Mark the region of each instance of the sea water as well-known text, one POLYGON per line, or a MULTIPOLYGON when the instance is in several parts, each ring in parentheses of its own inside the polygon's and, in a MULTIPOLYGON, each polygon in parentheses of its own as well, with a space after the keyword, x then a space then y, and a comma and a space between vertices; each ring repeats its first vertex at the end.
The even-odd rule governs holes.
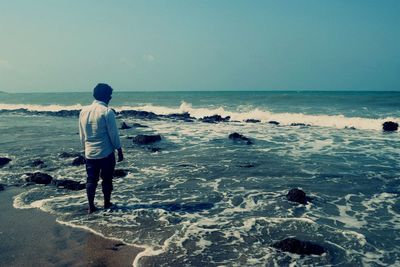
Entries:
MULTIPOLYGON (((135 260, 134 265, 151 266, 259 266, 294 265, 373 266, 400 265, 400 134, 383 132, 382 123, 386 121, 400 122, 400 92, 121 92, 115 91, 110 105, 118 114, 118 123, 139 123, 148 127, 137 127, 119 131, 126 160, 117 164, 117 168, 128 170, 128 176, 114 179, 113 202, 117 203, 116 208, 86 215, 87 202, 84 191, 70 191, 49 186, 35 185, 26 186, 24 192, 15 198, 14 206, 18 208, 38 208, 55 215, 60 223, 87 229, 107 237, 117 238, 145 249, 135 260), (304 256, 278 251, 271 244, 289 236, 323 245, 328 252, 320 256, 304 256), (301 188, 313 199, 306 205, 289 202, 285 196, 290 188, 301 188), (147 146, 140 146, 133 143, 131 138, 139 134, 160 134, 163 141, 147 146), (152 119, 118 113, 127 110, 146 111, 160 115, 152 119), (229 121, 216 123, 201 122, 202 117, 213 115, 230 116, 229 121), (253 145, 231 140, 227 137, 234 131, 252 139, 253 145), (192 119, 184 120, 164 115, 189 113, 192 119), (260 120, 255 123, 245 122, 249 119, 260 120)), ((86 175, 84 166, 71 166, 72 158, 59 158, 61 152, 81 152, 76 116, 60 115, 59 110, 78 110, 92 101, 91 93, 42 93, 8 94, 0 93, 0 156, 12 158, 11 162, 0 169, 0 184, 23 184, 26 173, 38 171, 48 173, 56 179, 70 179, 84 183, 86 175), (41 159, 46 166, 32 168, 31 164, 34 159, 41 159)), ((97 206, 102 206, 102 192, 99 184, 96 197, 97 206)))

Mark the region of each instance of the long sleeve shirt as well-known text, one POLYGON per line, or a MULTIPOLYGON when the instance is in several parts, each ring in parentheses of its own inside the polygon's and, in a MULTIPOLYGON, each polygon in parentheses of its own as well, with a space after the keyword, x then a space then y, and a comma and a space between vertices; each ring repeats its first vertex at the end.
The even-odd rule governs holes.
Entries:
POLYGON ((79 118, 79 130, 81 143, 85 151, 85 157, 89 159, 99 159, 104 158, 113 153, 115 149, 121 148, 119 135, 114 111, 103 102, 95 100, 92 104, 83 108, 80 113, 79 118))

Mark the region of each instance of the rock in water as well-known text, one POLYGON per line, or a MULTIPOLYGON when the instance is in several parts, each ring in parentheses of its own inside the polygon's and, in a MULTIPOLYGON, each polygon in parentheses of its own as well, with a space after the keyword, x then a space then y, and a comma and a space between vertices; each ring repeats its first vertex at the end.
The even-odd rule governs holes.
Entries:
POLYGON ((249 145, 253 144, 253 143, 249 138, 242 135, 238 133, 235 132, 233 133, 228 136, 229 138, 230 139, 236 141, 244 141, 249 145))
POLYGON ((113 176, 117 178, 120 178, 125 177, 128 173, 128 171, 123 169, 115 169, 114 172, 113 176))
POLYGON ((4 157, 0 157, 0 167, 1 167, 7 164, 11 161, 11 159, 4 157))
POLYGON ((258 123, 262 121, 255 119, 254 119, 248 119, 244 121, 247 123, 258 123))
POLYGON ((1 191, 5 190, 5 186, 2 184, 0 184, 0 191, 1 191))
POLYGON ((393 121, 388 121, 384 123, 383 124, 383 130, 386 131, 397 131, 398 129, 398 123, 392 122, 393 121))
POLYGON ((294 188, 296 189, 291 189, 286 196, 289 201, 296 202, 302 204, 307 204, 307 201, 311 200, 307 197, 305 192, 299 189, 294 188))
POLYGON ((59 157, 62 158, 66 158, 77 157, 81 156, 81 154, 77 152, 63 152, 59 154, 59 157))
POLYGON ((212 116, 206 116, 201 119, 201 121, 208 123, 227 122, 230 120, 230 116, 228 116, 224 118, 219 115, 214 115, 212 116))
POLYGON ((26 179, 27 182, 33 182, 37 184, 46 184, 46 185, 50 183, 53 179, 53 177, 45 173, 37 172, 35 173, 27 173, 28 177, 26 179))
POLYGON ((133 128, 129 126, 124 122, 122 122, 120 130, 121 128, 123 130, 133 128))
POLYGON ((326 252, 325 248, 317 244, 307 241, 303 241, 293 238, 287 238, 285 239, 280 241, 273 244, 272 246, 283 251, 302 255, 320 255, 326 252))
POLYGON ((280 123, 276 121, 269 121, 268 123, 270 124, 279 125, 280 123))
POLYGON ((156 142, 161 141, 161 136, 159 135, 137 135, 137 136, 133 138, 133 142, 140 145, 144 145, 156 142))
POLYGON ((84 157, 80 155, 74 159, 72 163, 73 166, 77 166, 85 164, 86 161, 84 157))
POLYGON ((53 180, 52 182, 56 187, 61 188, 72 190, 82 190, 86 188, 86 185, 76 181, 65 179, 67 180, 53 180))

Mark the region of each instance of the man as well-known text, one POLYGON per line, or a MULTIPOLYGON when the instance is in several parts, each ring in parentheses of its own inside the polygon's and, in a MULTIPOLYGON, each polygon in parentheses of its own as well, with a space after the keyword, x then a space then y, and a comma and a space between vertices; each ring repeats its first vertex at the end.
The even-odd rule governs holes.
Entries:
POLYGON ((102 179, 102 189, 104 197, 104 208, 109 208, 112 206, 111 199, 111 193, 113 189, 112 180, 116 162, 114 152, 116 149, 118 152, 118 162, 123 161, 123 153, 121 147, 114 111, 108 105, 112 97, 112 89, 108 84, 100 83, 93 89, 93 95, 95 99, 92 104, 83 108, 80 113, 79 120, 79 130, 81 142, 84 148, 86 161, 87 180, 86 189, 89 206, 88 212, 91 213, 97 210, 94 201, 97 184, 100 176, 102 179))

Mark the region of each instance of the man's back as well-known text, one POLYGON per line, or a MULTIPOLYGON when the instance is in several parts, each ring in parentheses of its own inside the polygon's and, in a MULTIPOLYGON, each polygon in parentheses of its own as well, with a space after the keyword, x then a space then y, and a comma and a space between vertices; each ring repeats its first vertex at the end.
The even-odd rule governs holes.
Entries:
POLYGON ((79 121, 79 126, 81 141, 85 149, 85 157, 89 159, 98 159, 103 158, 114 152, 114 150, 120 148, 120 144, 114 112, 103 102, 95 100, 92 104, 83 108, 80 114, 79 121))

